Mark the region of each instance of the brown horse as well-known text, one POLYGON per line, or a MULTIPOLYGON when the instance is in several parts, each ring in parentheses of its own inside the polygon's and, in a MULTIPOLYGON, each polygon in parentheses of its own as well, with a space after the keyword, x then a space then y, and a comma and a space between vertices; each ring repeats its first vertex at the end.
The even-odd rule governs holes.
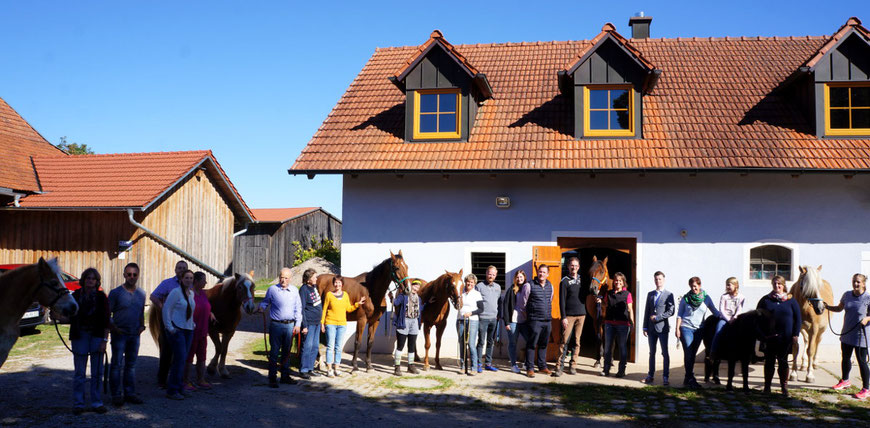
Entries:
POLYGON ((600 367, 600 361, 604 351, 604 331, 603 333, 605 311, 604 307, 598 302, 598 298, 603 298, 609 290, 611 286, 611 281, 607 267, 607 256, 604 260, 598 261, 597 256, 593 256, 593 263, 589 270, 590 282, 586 301, 587 317, 591 317, 596 337, 599 343, 598 353, 593 367, 600 367))
POLYGON ((27 309, 37 300, 41 305, 48 307, 66 317, 74 315, 78 310, 78 305, 72 297, 60 275, 60 270, 56 257, 48 261, 41 258, 36 264, 23 266, 0 275, 0 368, 4 363, 12 347, 18 339, 20 331, 19 322, 27 309))
MULTIPOLYGON (((363 332, 368 326, 368 331, 366 355, 366 371, 371 371, 371 357, 376 329, 386 309, 385 304, 386 294, 391 283, 395 283, 400 287, 409 287, 408 268, 400 250, 397 255, 390 252, 390 257, 375 266, 371 271, 363 273, 355 277, 343 277, 343 291, 349 295, 351 302, 358 302, 362 297, 366 297, 366 302, 353 312, 348 314, 347 320, 357 322, 352 365, 352 373, 357 370, 357 359, 363 332)), ((333 274, 326 274, 317 276, 317 283, 318 291, 322 294, 332 289, 333 274)))
POLYGON ((421 315, 425 340, 425 355, 423 361, 423 370, 429 370, 429 350, 431 346, 430 333, 432 326, 436 328, 435 368, 441 371, 440 356, 441 338, 445 329, 450 309, 450 302, 457 311, 461 306, 461 292, 463 285, 463 269, 457 273, 446 272, 431 282, 424 281, 419 292, 421 299, 425 304, 421 315))
POLYGON ((807 368, 806 382, 815 382, 815 377, 812 371, 817 368, 816 356, 821 337, 828 325, 828 318, 823 315, 825 302, 833 306, 833 293, 830 284, 821 278, 820 273, 822 265, 815 269, 804 266, 799 266, 800 274, 798 279, 792 286, 790 293, 796 300, 801 310, 802 323, 801 330, 805 352, 800 352, 800 343, 795 345, 793 355, 795 356, 791 374, 791 380, 797 380, 797 371, 807 368), (800 359, 800 367, 798 367, 798 359, 800 359))

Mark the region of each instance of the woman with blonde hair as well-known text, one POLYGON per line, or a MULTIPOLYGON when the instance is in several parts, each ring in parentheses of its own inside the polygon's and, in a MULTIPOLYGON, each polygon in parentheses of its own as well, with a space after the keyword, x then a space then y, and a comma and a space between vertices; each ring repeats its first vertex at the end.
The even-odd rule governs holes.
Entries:
POLYGON ((868 387, 870 383, 870 368, 868 368, 868 336, 870 334, 870 295, 866 288, 866 275, 856 274, 852 278, 852 290, 845 292, 837 306, 830 306, 825 304, 826 308, 834 312, 839 312, 845 310, 844 322, 840 337, 842 354, 842 379, 832 388, 839 391, 852 385, 849 379, 851 368, 852 352, 856 355, 862 380, 862 389, 853 396, 862 400, 870 397, 870 391, 868 387))
MULTIPOLYGON (((725 282, 725 291, 720 298, 719 307, 720 316, 718 320, 712 345, 711 353, 715 354, 717 349, 721 331, 726 324, 732 323, 743 310, 745 300, 745 296, 739 292, 740 286, 738 280, 734 277, 729 277, 725 282)), ((714 377, 714 383, 718 383, 718 375, 714 377)))
POLYGON ((516 309, 516 305, 517 295, 519 291, 527 282, 527 276, 524 270, 519 269, 515 274, 512 286, 507 288, 502 302, 501 312, 502 317, 509 341, 508 348, 508 353, 511 366, 511 371, 515 373, 521 373, 521 369, 517 366, 517 354, 516 350, 519 331, 518 324, 518 313, 516 309))

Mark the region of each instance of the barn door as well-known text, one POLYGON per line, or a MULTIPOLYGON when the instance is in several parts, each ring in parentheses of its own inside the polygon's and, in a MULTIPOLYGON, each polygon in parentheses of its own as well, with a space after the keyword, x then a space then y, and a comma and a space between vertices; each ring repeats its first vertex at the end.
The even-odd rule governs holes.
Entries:
POLYGON ((536 276, 538 267, 543 264, 549 266, 549 278, 554 290, 554 295, 551 310, 552 321, 550 338, 548 342, 547 353, 547 361, 555 361, 559 356, 559 345, 561 334, 561 326, 559 308, 559 289, 561 277, 561 264, 562 252, 560 246, 533 246, 533 258, 532 262, 534 272, 529 275, 536 276))

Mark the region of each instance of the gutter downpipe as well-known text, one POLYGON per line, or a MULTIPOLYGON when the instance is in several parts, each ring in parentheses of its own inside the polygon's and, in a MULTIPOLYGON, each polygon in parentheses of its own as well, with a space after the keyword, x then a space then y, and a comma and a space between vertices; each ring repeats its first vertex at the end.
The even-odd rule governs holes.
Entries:
POLYGON ((156 240, 173 251, 179 254, 192 262, 220 279, 226 278, 225 275, 188 253, 152 231, 143 225, 135 221, 133 210, 128 208, 127 211, 130 223, 137 228, 143 231, 147 235, 156 240))

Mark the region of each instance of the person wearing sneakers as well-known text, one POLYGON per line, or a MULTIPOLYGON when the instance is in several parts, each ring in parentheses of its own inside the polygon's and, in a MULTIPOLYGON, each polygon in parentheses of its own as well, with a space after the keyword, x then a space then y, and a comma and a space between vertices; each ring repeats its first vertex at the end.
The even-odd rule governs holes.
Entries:
POLYGON ((579 274, 580 264, 578 257, 571 257, 568 262, 568 275, 562 278, 559 291, 560 295, 559 304, 562 331, 560 345, 560 355, 557 361, 556 369, 553 376, 557 377, 561 376, 567 357, 567 351, 572 351, 568 369, 569 374, 576 374, 575 366, 580 348, 581 337, 586 314, 585 299, 581 285, 581 279, 579 274))
POLYGON ((340 376, 339 368, 341 361, 343 337, 347 322, 347 313, 354 311, 366 302, 366 297, 362 296, 358 302, 350 303, 350 295, 343 291, 343 278, 337 274, 333 279, 333 291, 325 293, 321 321, 321 332, 327 334, 326 360, 327 366, 332 365, 327 372, 327 377, 333 377, 340 376))
POLYGON ((290 269, 285 267, 279 273, 279 282, 269 287, 264 298, 259 305, 258 311, 262 313, 268 306, 270 319, 269 330, 270 345, 268 366, 268 375, 269 385, 272 389, 278 387, 277 373, 280 365, 281 378, 280 382, 284 384, 293 384, 298 383, 290 377, 289 354, 293 337, 300 332, 302 321, 302 305, 298 289, 290 285, 292 273, 290 269))
POLYGON ((403 290, 399 294, 393 301, 394 310, 393 315, 393 324, 396 329, 397 338, 394 356, 395 367, 394 375, 401 376, 401 357, 406 340, 408 345, 408 372, 412 374, 417 374, 419 373, 414 364, 417 337, 421 323, 420 317, 423 309, 424 304, 420 301, 418 294, 421 283, 418 279, 411 282, 410 290, 403 290))
POLYGON ((478 356, 475 344, 475 340, 478 333, 478 316, 483 310, 483 304, 481 294, 474 288, 477 281, 475 274, 470 274, 465 277, 465 287, 461 297, 462 306, 459 310, 459 314, 456 325, 460 349, 459 355, 460 361, 460 375, 464 372, 470 376, 474 376, 478 363, 478 356), (466 352, 470 360, 466 368, 466 352))
POLYGON ((842 355, 842 379, 832 388, 836 390, 846 389, 851 386, 850 377, 852 353, 854 352, 857 358, 862 382, 862 389, 853 396, 862 400, 870 397, 870 391, 867 386, 870 382, 870 368, 868 368, 868 337, 870 337, 870 294, 866 289, 866 275, 856 274, 852 276, 852 291, 845 292, 837 306, 830 306, 825 303, 825 307, 834 312, 839 312, 845 310, 844 321, 840 336, 842 355))
POLYGON ((518 313, 516 309, 517 295, 520 290, 527 282, 527 276, 524 270, 520 269, 515 274, 513 283, 511 287, 507 287, 502 302, 501 314, 509 340, 508 347, 508 353, 512 373, 521 373, 521 370, 517 364, 517 339, 519 335, 518 318, 518 313))
POLYGON ((110 370, 110 385, 114 405, 121 406, 125 402, 142 405, 143 401, 135 392, 135 366, 138 356, 141 333, 145 330, 144 315, 144 309, 146 298, 145 292, 137 286, 140 269, 136 263, 128 263, 124 269, 124 276, 125 282, 111 291, 108 296, 111 317, 110 321, 112 356, 110 370))
POLYGON ((487 267, 485 280, 478 283, 475 287, 481 295, 483 299, 484 310, 479 316, 477 347, 477 352, 479 360, 483 360, 483 368, 478 362, 477 372, 480 373, 484 368, 488 371, 499 371, 494 365, 492 356, 495 337, 499 322, 499 313, 502 301, 502 288, 495 280, 498 271, 495 266, 491 265, 487 267), (486 342, 486 352, 484 358, 484 339, 486 342))
POLYGON ((546 264, 540 264, 537 269, 537 276, 531 283, 527 283, 521 290, 518 299, 517 306, 519 313, 519 319, 522 324, 523 332, 526 343, 526 359, 525 366, 528 378, 534 378, 535 374, 533 360, 536 356, 535 362, 539 371, 546 375, 552 374, 546 366, 546 350, 551 331, 552 307, 552 301, 554 294, 554 288, 548 280, 549 268, 546 264))
POLYGON ((317 275, 315 270, 309 268, 303 274, 302 279, 303 285, 299 288, 299 293, 302 304, 302 312, 303 316, 302 325, 303 344, 302 349, 300 367, 300 377, 304 379, 309 379, 313 376, 320 376, 320 374, 313 370, 318 351, 318 347, 320 340, 320 320, 322 315, 321 300, 321 296, 316 285, 317 275))
POLYGON ((669 291, 664 289, 665 281, 664 273, 657 271, 654 275, 655 289, 648 294, 643 320, 643 334, 648 338, 649 348, 649 367, 647 376, 642 382, 646 384, 652 384, 654 380, 656 345, 660 344, 662 353, 663 365, 663 386, 669 386, 669 354, 668 346, 669 318, 675 314, 674 295, 669 291))
POLYGON ((213 386, 205 380, 206 362, 205 364, 209 329, 209 325, 217 319, 211 312, 211 305, 205 292, 204 288, 207 282, 205 273, 199 271, 194 274, 194 300, 195 304, 194 317, 195 327, 193 333, 193 337, 187 358, 187 363, 184 374, 185 380, 184 389, 189 392, 199 389, 208 390, 213 386), (191 379, 194 357, 196 357, 196 382, 191 379))
POLYGON ((192 289, 194 280, 194 272, 187 270, 181 273, 181 284, 169 293, 162 307, 162 314, 165 325, 165 329, 163 333, 168 335, 168 342, 172 348, 172 363, 168 374, 167 387, 167 397, 174 400, 183 400, 185 396, 189 396, 190 392, 183 390, 183 372, 192 340, 195 324, 193 316, 195 309, 195 303, 192 289))
POLYGON ((685 374, 683 386, 692 389, 697 389, 701 388, 694 375, 694 368, 697 351, 702 341, 702 335, 699 329, 708 309, 713 317, 720 318, 720 314, 711 298, 701 287, 701 279, 696 276, 688 280, 690 290, 679 301, 675 332, 676 337, 683 346, 685 374))

